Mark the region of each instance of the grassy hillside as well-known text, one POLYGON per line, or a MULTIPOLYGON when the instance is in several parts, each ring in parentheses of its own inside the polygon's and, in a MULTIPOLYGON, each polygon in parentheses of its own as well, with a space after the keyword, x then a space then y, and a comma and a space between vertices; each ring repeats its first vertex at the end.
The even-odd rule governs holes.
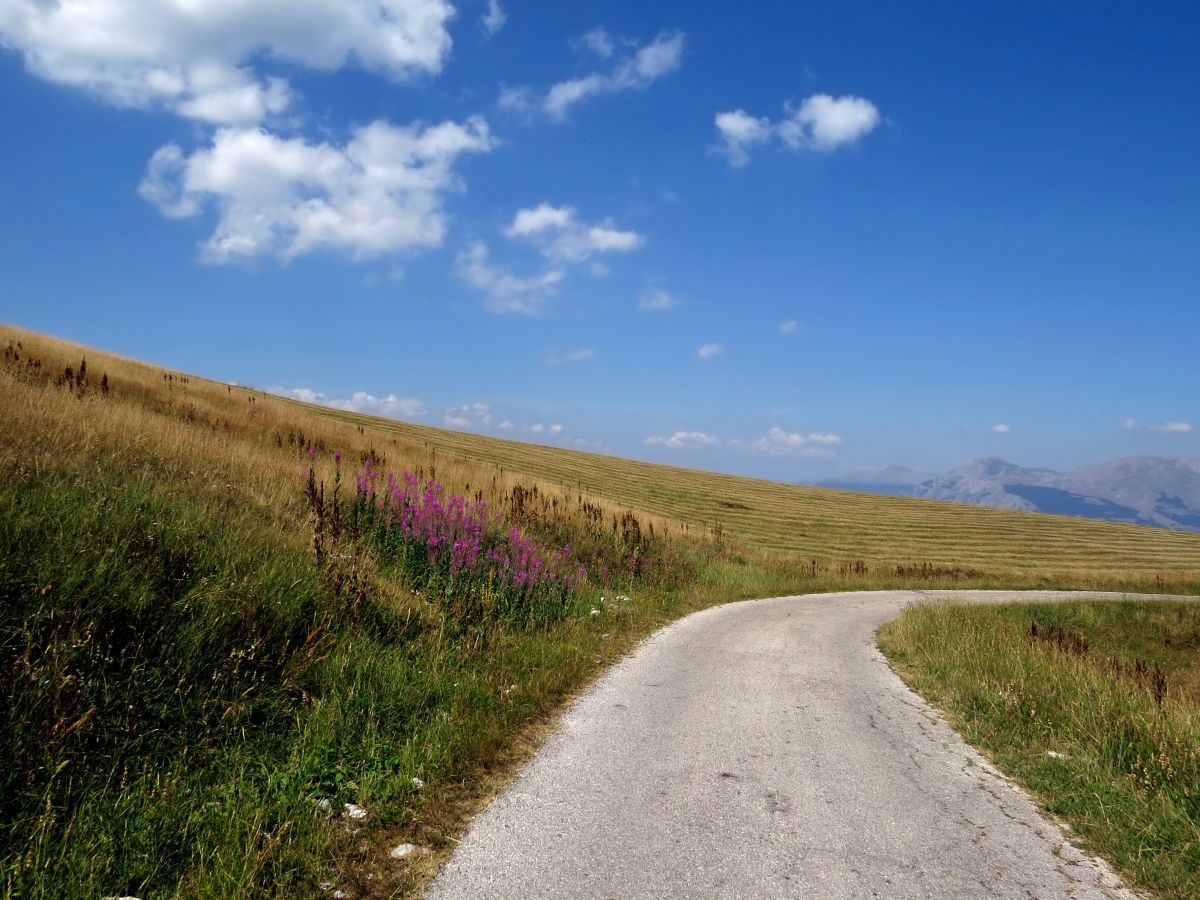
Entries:
POLYGON ((414 891, 450 846, 457 828, 536 735, 539 723, 595 673, 664 621, 709 604, 756 595, 884 586, 1040 586, 1200 590, 1200 535, 779 485, 496 440, 314 408, 0 326, 0 750, 11 763, 0 777, 0 886, 10 896, 292 896, 316 893, 324 882, 361 897, 414 891), (386 851, 404 840, 424 848, 406 861, 391 860, 386 851))
POLYGON ((1038 577, 1054 580, 1131 579, 1139 582, 1195 580, 1200 572, 1200 535, 1172 533, 1129 525, 925 500, 882 496, 787 484, 666 466, 389 421, 346 412, 321 409, 317 415, 395 437, 459 461, 484 462, 549 481, 568 490, 580 490, 659 515, 695 533, 720 528, 727 537, 751 548, 777 552, 781 560, 861 561, 877 574, 920 563, 1022 580, 1038 577))

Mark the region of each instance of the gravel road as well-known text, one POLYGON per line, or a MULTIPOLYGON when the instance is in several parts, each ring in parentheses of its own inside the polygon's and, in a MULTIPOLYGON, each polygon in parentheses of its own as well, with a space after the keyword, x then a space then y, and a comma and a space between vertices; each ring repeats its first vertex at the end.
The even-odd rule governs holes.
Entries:
POLYGON ((874 644, 875 628, 919 597, 986 603, 1009 599, 1063 599, 1072 595, 1048 592, 933 592, 890 591, 817 595, 735 603, 694 614, 656 633, 600 679, 569 710, 555 733, 508 790, 480 814, 426 896, 436 898, 882 897, 1133 898, 1103 863, 1086 856, 894 674, 874 644))

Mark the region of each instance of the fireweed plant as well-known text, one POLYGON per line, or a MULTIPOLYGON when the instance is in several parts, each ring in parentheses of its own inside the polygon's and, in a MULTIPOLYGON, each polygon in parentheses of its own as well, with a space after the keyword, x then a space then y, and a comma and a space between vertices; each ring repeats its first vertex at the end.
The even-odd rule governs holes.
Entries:
POLYGON ((614 518, 608 530, 599 509, 579 498, 577 504, 583 516, 568 514, 569 501, 518 486, 503 495, 500 509, 491 508, 479 491, 473 497, 449 492, 434 474, 384 472, 372 456, 364 456, 354 476, 353 496, 344 497, 340 452, 333 452, 334 472, 331 488, 318 478, 313 462, 320 451, 309 445, 306 492, 313 519, 313 556, 318 566, 331 571, 336 590, 357 602, 365 590, 363 553, 368 550, 382 573, 400 578, 412 591, 438 606, 459 628, 500 623, 529 627, 562 619, 586 589, 645 582, 649 576, 660 583, 678 578, 683 562, 629 513, 614 518), (577 551, 569 542, 572 530, 583 545, 577 551))

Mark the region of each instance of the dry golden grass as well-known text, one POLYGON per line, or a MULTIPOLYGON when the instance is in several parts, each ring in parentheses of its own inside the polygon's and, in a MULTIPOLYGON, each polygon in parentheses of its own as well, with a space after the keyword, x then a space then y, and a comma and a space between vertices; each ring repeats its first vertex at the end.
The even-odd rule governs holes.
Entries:
POLYGON ((113 400, 66 404, 55 394, 15 394, 8 380, 0 382, 0 426, 15 430, 33 427, 65 448, 100 447, 232 470, 243 484, 252 484, 267 504, 295 495, 296 456, 280 453, 276 443, 292 434, 349 452, 374 448, 394 467, 433 468, 448 485, 497 497, 519 482, 565 494, 590 496, 611 512, 630 507, 663 530, 710 538, 717 529, 743 553, 776 567, 864 562, 871 573, 886 574, 897 566, 927 563, 937 568, 975 572, 997 583, 1043 581, 1077 585, 1140 584, 1179 590, 1200 581, 1200 534, 923 500, 875 496, 704 472, 451 431, 325 408, 184 375, 164 380, 164 370, 1 325, 0 345, 21 342, 26 351, 58 370, 87 356, 92 373, 109 372, 113 400))

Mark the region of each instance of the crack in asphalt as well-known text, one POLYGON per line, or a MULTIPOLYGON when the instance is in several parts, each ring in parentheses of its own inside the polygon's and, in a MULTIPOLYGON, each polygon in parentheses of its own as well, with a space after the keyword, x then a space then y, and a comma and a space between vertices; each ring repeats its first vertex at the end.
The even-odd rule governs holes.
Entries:
POLYGON ((875 629, 913 600, 949 597, 970 602, 1069 598, 1062 593, 892 591, 807 596, 730 604, 692 615, 658 632, 613 668, 579 699, 520 777, 478 817, 429 891, 430 898, 712 897, 895 898, 972 897, 1132 900, 1134 896, 1104 862, 1088 856, 1019 789, 954 732, 939 712, 904 686, 873 642, 875 629))

